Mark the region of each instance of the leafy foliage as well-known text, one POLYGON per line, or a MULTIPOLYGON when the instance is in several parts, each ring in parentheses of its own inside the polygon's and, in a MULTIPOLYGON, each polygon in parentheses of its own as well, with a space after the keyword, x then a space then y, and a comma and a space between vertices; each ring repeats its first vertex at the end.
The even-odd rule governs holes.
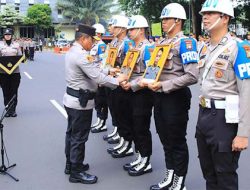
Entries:
POLYGON ((114 7, 118 6, 118 4, 116 4, 111 0, 94 0, 96 1, 90 0, 58 0, 57 4, 57 8, 62 10, 63 15, 67 18, 69 18, 71 22, 75 22, 79 23, 79 22, 91 25, 95 23, 97 23, 101 21, 99 20, 104 20, 110 18, 112 13, 111 13, 110 9, 114 7))
POLYGON ((44 4, 37 4, 33 5, 28 9, 27 16, 25 19, 25 24, 35 25, 37 28, 37 29, 41 30, 43 29, 50 28, 52 24, 51 12, 52 12, 50 7, 48 5, 44 4))
POLYGON ((0 12, 0 17, 1 27, 7 27, 19 24, 23 22, 24 18, 18 13, 17 12, 14 7, 10 5, 6 5, 5 7, 4 5, 4 8, 2 12, 0 12))

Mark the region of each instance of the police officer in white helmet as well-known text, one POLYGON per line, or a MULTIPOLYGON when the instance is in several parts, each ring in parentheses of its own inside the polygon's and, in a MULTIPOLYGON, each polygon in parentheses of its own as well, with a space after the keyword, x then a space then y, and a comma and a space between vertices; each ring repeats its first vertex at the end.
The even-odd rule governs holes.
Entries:
MULTIPOLYGON (((95 107, 97 114, 97 121, 94 125, 93 123, 91 131, 93 133, 97 133, 105 131, 107 131, 106 120, 108 116, 108 111, 107 98, 105 90, 105 87, 99 86, 97 92, 95 99, 95 107)), ((100 67, 103 67, 103 57, 107 47, 105 43, 101 39, 103 34, 105 34, 105 29, 103 25, 99 23, 95 24, 93 26, 96 30, 96 34, 100 39, 98 42, 97 40, 93 48, 91 49, 90 54, 94 56, 100 64, 100 67)))
POLYGON ((140 55, 136 61, 131 77, 129 81, 123 85, 123 89, 124 89, 122 98, 125 103, 123 107, 122 116, 121 116, 126 124, 129 126, 133 135, 134 144, 138 154, 136 158, 133 162, 128 163, 124 165, 124 169, 128 171, 129 175, 133 176, 137 176, 152 172, 152 167, 150 162, 150 158, 152 154, 152 139, 150 129, 153 101, 152 93, 149 89, 145 88, 141 88, 138 84, 138 79, 140 79, 146 69, 146 65, 150 58, 150 49, 152 47, 146 36, 149 26, 146 18, 141 15, 136 15, 131 17, 129 22, 128 29, 128 34, 130 38, 135 42, 135 47, 132 49, 139 51, 140 55))
POLYGON ((172 190, 186 190, 185 184, 185 180, 187 172, 189 159, 188 148, 186 138, 187 123, 189 119, 188 112, 190 108, 191 94, 190 89, 187 87, 197 82, 198 74, 197 64, 198 60, 197 49, 197 45, 195 39, 184 36, 182 29, 184 22, 186 19, 186 13, 184 7, 177 3, 169 3, 162 11, 161 15, 163 31, 166 33, 166 38, 159 43, 162 44, 172 44, 169 55, 166 62, 158 82, 148 84, 148 87, 154 92, 154 116, 156 129, 164 149, 165 156, 166 172, 164 180, 155 185, 151 186, 150 190, 163 190, 167 189, 172 190))
POLYGON ((206 0, 200 12, 202 19, 204 28, 209 34, 211 38, 207 46, 203 47, 200 54, 200 60, 199 65, 201 80, 200 110, 196 130, 196 136, 200 163, 203 174, 206 181, 206 190, 238 190, 238 176, 236 171, 238 167, 238 162, 241 152, 248 147, 248 139, 250 131, 250 101, 249 97, 250 91, 250 73, 247 65, 250 61, 250 44, 245 41, 239 41, 228 32, 228 25, 231 18, 234 18, 234 10, 231 0, 225 0, 221 1, 215 0, 206 0))

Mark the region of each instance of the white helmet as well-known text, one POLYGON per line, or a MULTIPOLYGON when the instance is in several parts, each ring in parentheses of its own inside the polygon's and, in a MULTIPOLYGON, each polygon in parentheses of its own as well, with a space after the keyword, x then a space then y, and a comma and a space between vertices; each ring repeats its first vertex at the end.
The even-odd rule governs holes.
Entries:
POLYGON ((218 12, 231 16, 233 19, 234 17, 234 11, 233 4, 232 0, 206 0, 202 7, 201 11, 199 12, 201 15, 205 12, 218 12))
POLYGON ((127 29, 140 28, 145 28, 149 27, 148 23, 145 17, 140 15, 134 15, 136 16, 132 16, 129 20, 128 27, 127 29))
POLYGON ((127 17, 125 16, 119 15, 117 15, 113 17, 112 22, 112 26, 115 27, 120 27, 127 28, 128 24, 128 20, 129 21, 127 17))
POLYGON ((162 11, 160 18, 162 19, 165 18, 174 18, 186 20, 187 19, 186 14, 186 12, 183 6, 177 3, 171 3, 167 5, 166 5, 162 11))
POLYGON ((98 23, 96 24, 95 24, 92 26, 96 29, 96 33, 106 34, 105 33, 105 29, 103 25, 98 23))

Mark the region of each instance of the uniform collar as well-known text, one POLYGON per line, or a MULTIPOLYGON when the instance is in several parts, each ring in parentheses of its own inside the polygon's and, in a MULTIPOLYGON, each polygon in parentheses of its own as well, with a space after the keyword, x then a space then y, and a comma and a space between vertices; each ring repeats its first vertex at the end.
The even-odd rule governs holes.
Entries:
POLYGON ((83 51, 84 49, 80 43, 76 42, 74 42, 73 45, 74 46, 78 48, 81 48, 83 51))
POLYGON ((176 41, 176 40, 184 35, 183 32, 184 31, 181 31, 177 33, 174 37, 170 38, 167 36, 166 37, 166 38, 161 41, 160 44, 166 41, 168 43, 172 43, 176 41))
POLYGON ((222 46, 226 44, 228 42, 232 40, 234 38, 230 35, 229 31, 221 40, 217 45, 213 46, 212 46, 210 42, 208 42, 208 46, 210 50, 211 51, 215 50, 218 46, 222 46))

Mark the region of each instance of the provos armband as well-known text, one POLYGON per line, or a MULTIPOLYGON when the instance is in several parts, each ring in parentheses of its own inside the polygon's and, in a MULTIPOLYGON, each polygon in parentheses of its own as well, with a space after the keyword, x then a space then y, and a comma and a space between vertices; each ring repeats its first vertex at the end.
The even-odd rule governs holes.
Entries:
POLYGON ((98 50, 97 54, 100 55, 105 53, 107 45, 106 47, 106 44, 102 43, 104 44, 99 44, 98 46, 98 50))
POLYGON ((181 38, 180 47, 180 51, 181 59, 183 64, 196 63, 198 63, 198 56, 197 49, 197 45, 196 41, 192 38, 183 38, 182 40, 181 38))
POLYGON ((237 42, 238 48, 238 52, 236 60, 234 65, 234 69, 237 77, 241 79, 241 80, 245 79, 249 79, 250 77, 250 45, 247 41, 243 41, 241 42, 237 42))
POLYGON ((124 43, 124 52, 125 54, 131 49, 135 46, 135 42, 131 40, 126 40, 124 43))

